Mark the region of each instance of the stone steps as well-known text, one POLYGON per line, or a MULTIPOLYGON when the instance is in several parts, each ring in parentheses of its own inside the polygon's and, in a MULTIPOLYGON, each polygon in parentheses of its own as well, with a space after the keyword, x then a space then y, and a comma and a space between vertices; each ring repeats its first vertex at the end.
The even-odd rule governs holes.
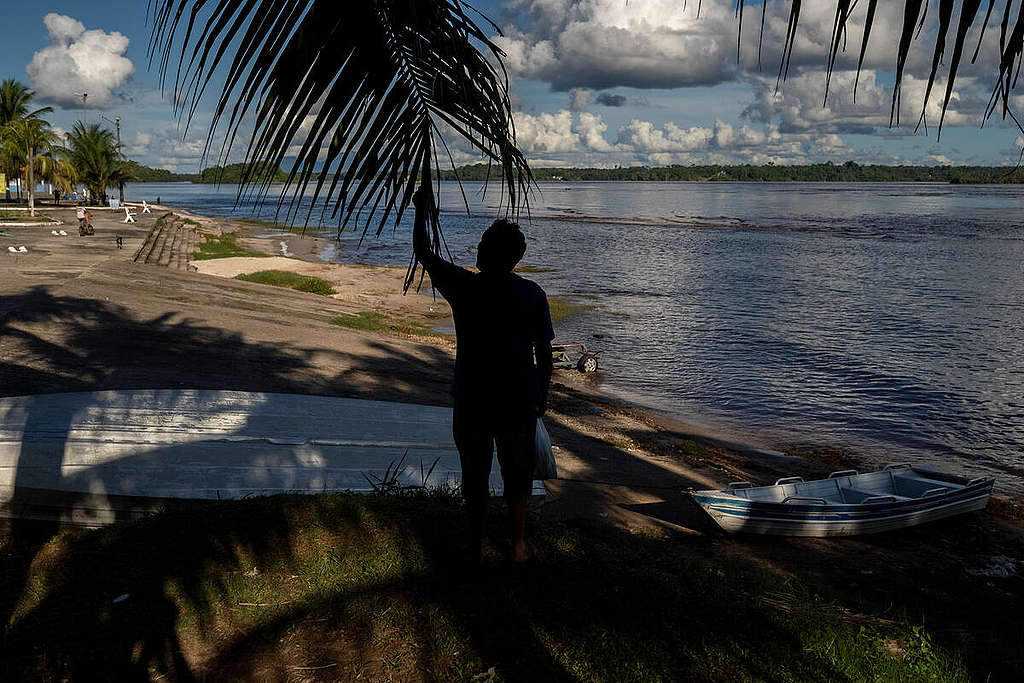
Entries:
POLYGON ((162 223, 152 233, 136 255, 134 262, 151 264, 173 269, 187 271, 191 255, 195 251, 196 243, 196 232, 193 225, 185 222, 179 217, 169 213, 161 219, 162 223))

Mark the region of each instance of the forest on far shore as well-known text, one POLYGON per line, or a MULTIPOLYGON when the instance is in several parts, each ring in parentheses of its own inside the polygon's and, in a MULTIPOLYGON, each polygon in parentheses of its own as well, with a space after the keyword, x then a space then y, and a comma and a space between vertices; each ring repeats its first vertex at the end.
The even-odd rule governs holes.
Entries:
MULTIPOLYGON (((714 182, 744 181, 749 182, 936 182, 958 184, 995 184, 1024 183, 1024 166, 908 166, 862 165, 849 161, 839 165, 828 162, 820 164, 790 166, 780 165, 726 165, 599 168, 532 168, 534 179, 538 181, 681 181, 714 182)), ((241 163, 224 166, 211 166, 200 173, 182 174, 163 169, 154 169, 129 160, 123 166, 140 182, 167 182, 238 183, 244 174, 247 167, 241 163)), ((473 164, 442 172, 441 177, 445 180, 481 181, 498 179, 497 169, 483 164, 473 164)), ((277 168, 272 182, 285 182, 287 173, 277 168)))
MULTIPOLYGON (((850 161, 839 165, 830 162, 808 165, 722 165, 649 167, 645 166, 610 168, 531 168, 536 181, 669 181, 726 182, 730 181, 767 182, 935 182, 959 184, 1000 184, 1024 182, 1024 167, 954 166, 908 166, 862 165, 850 161)), ((442 179, 483 180, 488 178, 487 164, 475 164, 442 173, 442 179)), ((490 168, 490 179, 496 179, 496 168, 490 168)))

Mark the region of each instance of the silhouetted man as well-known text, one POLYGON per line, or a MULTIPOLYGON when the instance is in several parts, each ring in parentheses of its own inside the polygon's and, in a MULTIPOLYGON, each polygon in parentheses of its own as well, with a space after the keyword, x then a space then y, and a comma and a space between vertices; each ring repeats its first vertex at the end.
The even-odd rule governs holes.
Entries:
POLYGON ((554 337, 546 295, 539 286, 512 273, 526 251, 526 241, 517 224, 498 219, 484 233, 477 249, 478 274, 455 265, 431 253, 426 218, 433 209, 431 193, 421 187, 414 197, 416 212, 413 243, 416 256, 428 271, 432 283, 452 307, 457 337, 455 375, 452 392, 454 397, 453 432, 462 467, 462 491, 469 516, 472 554, 478 558, 483 533, 492 456, 496 446, 511 523, 512 560, 525 563, 531 556, 524 539, 526 512, 536 458, 535 435, 537 418, 544 413, 552 370, 551 341, 554 337))

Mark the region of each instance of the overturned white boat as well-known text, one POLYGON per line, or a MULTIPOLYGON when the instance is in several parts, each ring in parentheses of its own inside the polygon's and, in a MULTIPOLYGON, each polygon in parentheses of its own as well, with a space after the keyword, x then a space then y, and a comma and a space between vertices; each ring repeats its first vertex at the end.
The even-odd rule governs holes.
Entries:
MULTIPOLYGON (((435 406, 318 396, 185 389, 112 391, 0 397, 0 518, 34 518, 93 527, 180 506, 196 500, 228 500, 285 493, 369 492, 380 489, 455 488, 461 484, 460 460, 452 437, 451 408, 435 406)), ((492 463, 490 486, 495 495, 503 492, 499 466, 492 463)), ((536 481, 533 493, 543 495, 543 483, 536 481)))
POLYGON ((779 479, 774 485, 754 487, 748 482, 732 482, 726 490, 693 491, 692 497, 723 530, 730 532, 820 537, 874 533, 903 528, 985 508, 995 482, 993 477, 969 478, 904 463, 886 466, 882 471, 860 474, 853 470, 833 472, 824 480, 804 481, 799 477, 779 479))

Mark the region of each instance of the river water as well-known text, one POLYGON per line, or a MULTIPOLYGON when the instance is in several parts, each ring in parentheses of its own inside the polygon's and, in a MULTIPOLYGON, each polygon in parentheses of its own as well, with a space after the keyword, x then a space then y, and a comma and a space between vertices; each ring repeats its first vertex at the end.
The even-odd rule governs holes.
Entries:
MULTIPOLYGON (((582 342, 601 350, 603 389, 677 416, 780 447, 841 447, 869 461, 924 460, 956 471, 997 474, 1000 490, 1024 491, 1024 231, 1021 225, 1024 187, 921 184, 659 183, 544 183, 531 203, 531 219, 522 218, 529 245, 524 264, 547 271, 528 274, 552 295, 594 308, 557 324, 558 341, 582 342)), ((443 226, 455 262, 472 266, 479 233, 497 213, 497 194, 481 197, 479 184, 466 183, 470 216, 454 183, 442 187, 443 226)), ((128 198, 155 200, 213 215, 247 216, 255 209, 251 201, 234 208, 236 188, 185 184, 129 185, 128 198)), ((324 259, 405 265, 410 255, 409 223, 388 229, 378 238, 349 232, 322 254, 324 259)), ((273 219, 274 207, 266 204, 256 214, 273 219)))

